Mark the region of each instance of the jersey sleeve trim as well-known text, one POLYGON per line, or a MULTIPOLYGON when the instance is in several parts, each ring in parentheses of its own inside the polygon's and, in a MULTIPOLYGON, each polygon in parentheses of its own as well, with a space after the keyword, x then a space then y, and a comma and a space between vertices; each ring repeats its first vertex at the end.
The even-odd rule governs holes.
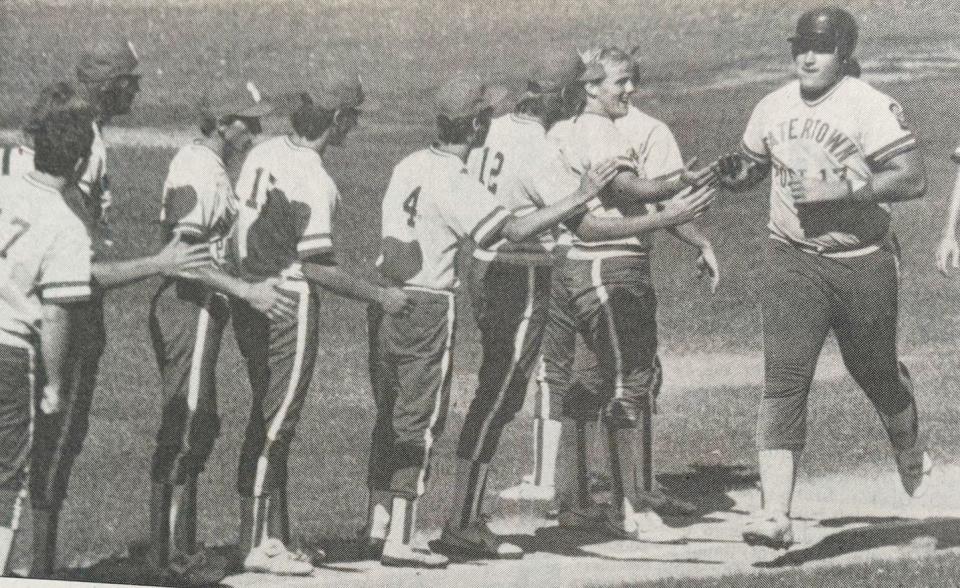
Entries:
POLYGON ((41 296, 44 301, 57 302, 78 302, 87 300, 91 297, 92 293, 91 287, 89 282, 77 281, 79 282, 54 282, 41 285, 41 296))
POLYGON ((878 149, 866 157, 867 162, 874 165, 882 165, 897 156, 910 151, 917 147, 917 141, 914 134, 910 133, 905 136, 898 139, 878 149))
POLYGON ((303 236, 297 244, 297 248, 298 256, 302 259, 318 255, 324 255, 330 253, 332 249, 332 241, 330 233, 317 233, 303 236))
POLYGON ((741 141, 741 149, 744 154, 750 159, 760 164, 766 164, 770 162, 770 158, 769 155, 760 154, 754 151, 747 145, 745 141, 741 141))
POLYGON ((486 244, 491 240, 490 237, 496 234, 502 227, 510 216, 510 213, 502 206, 497 206, 485 217, 478 223, 470 233, 471 239, 477 244, 482 246, 486 244))
POLYGON ((671 181, 681 176, 682 170, 679 169, 672 172, 658 176, 652 179, 655 181, 671 181))
POLYGON ((206 227, 197 223, 183 222, 179 222, 174 226, 174 231, 182 234, 187 233, 192 236, 203 237, 206 233, 206 227))

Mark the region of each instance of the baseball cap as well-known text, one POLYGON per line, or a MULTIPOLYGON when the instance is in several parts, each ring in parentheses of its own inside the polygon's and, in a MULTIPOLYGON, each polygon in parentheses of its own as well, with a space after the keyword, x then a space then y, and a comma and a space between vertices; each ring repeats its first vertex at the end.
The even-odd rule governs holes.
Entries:
POLYGON ((120 76, 133 74, 138 65, 138 57, 131 41, 123 37, 102 37, 95 40, 94 45, 81 53, 76 68, 78 78, 84 82, 94 82, 105 81, 120 76))
POLYGON ((317 107, 329 110, 339 110, 357 107, 364 102, 365 97, 359 75, 355 71, 333 70, 322 76, 319 84, 309 93, 317 107))
POLYGON ((535 86, 541 92, 555 92, 579 80, 585 69, 583 62, 576 51, 557 51, 549 54, 542 58, 539 63, 535 64, 528 75, 528 83, 535 86))
POLYGON ((261 99, 260 93, 254 82, 248 81, 244 86, 230 85, 221 80, 211 84, 200 98, 199 109, 204 116, 216 120, 231 116, 247 118, 256 118, 268 115, 273 111, 273 105, 269 102, 261 99))
POLYGON ((462 118, 473 117, 483 111, 496 105, 498 98, 503 99, 502 92, 494 92, 478 75, 462 75, 449 80, 438 89, 435 99, 436 111, 438 115, 444 116, 451 120, 462 118))

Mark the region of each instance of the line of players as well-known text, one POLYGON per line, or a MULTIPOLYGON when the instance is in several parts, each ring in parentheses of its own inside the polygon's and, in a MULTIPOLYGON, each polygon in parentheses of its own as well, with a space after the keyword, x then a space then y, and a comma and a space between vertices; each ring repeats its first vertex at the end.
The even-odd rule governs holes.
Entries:
MULTIPOLYGON (((102 290, 157 275, 166 277, 151 305, 150 327, 163 381, 164 408, 152 464, 150 567, 172 579, 196 580, 208 566, 195 545, 197 482, 218 433, 214 369, 224 328, 231 317, 252 385, 252 404, 238 471, 241 552, 246 570, 295 575, 312 573, 311 558, 290 548, 286 460, 316 359, 318 294, 322 289, 369 303, 370 371, 377 412, 370 453, 367 540, 384 565, 437 568, 448 564, 447 557, 415 543, 417 503, 427 489, 434 441, 442 433, 448 407, 456 326, 456 251, 469 240, 475 244, 468 282, 484 349, 478 385, 459 439, 451 511, 438 544, 447 551, 496 558, 522 558, 523 552, 488 529, 483 504, 488 471, 503 428, 519 410, 542 344, 542 377, 550 389, 552 418, 559 420, 557 498, 562 526, 594 525, 618 537, 658 542, 682 539, 653 512, 664 500, 653 491, 650 452, 651 413, 662 376, 656 350, 655 295, 650 275, 651 232, 664 228, 699 251, 698 266, 717 283, 719 274, 713 248, 692 222, 710 206, 719 179, 733 185, 756 181, 778 143, 764 120, 750 121, 745 152, 699 170, 684 164, 669 128, 630 105, 638 68, 631 54, 612 46, 591 53, 550 54, 533 68, 513 113, 492 119, 496 97, 475 75, 452 78, 436 93, 438 141, 396 165, 383 202, 380 272, 383 279, 371 282, 338 269, 332 247, 331 220, 340 196, 320 157, 328 146, 339 146, 358 121, 364 96, 356 74, 329 74, 318 86, 278 101, 262 100, 253 85, 242 91, 213 88, 204 94, 199 138, 176 153, 163 188, 161 219, 168 243, 158 254, 129 262, 109 262, 97 249, 109 246, 105 185, 102 124, 127 110, 138 88, 137 57, 129 43, 101 43, 81 56, 77 87, 59 83, 43 91, 26 130, 34 145, 3 152, 4 187, 0 208, 8 277, 2 297, 2 360, 11 365, 9 420, 3 427, 4 443, 17 450, 3 456, 4 536, 9 553, 26 470, 35 512, 33 575, 45 577, 53 570, 56 524, 72 462, 83 440, 99 355, 103 349, 102 290), (587 489, 584 456, 592 422, 606 429, 613 494, 611 505, 594 504, 587 489), (596 394, 569 394, 577 334, 590 352, 596 394), (264 115, 288 115, 292 131, 249 147, 264 115), (225 163, 246 152, 234 190, 225 163), (36 209, 41 193, 57 202, 60 218, 36 209), (24 402, 35 386, 39 403, 24 402)), ((767 511, 753 532, 765 544, 787 543, 793 461, 783 459, 802 447, 802 431, 778 430, 760 460, 766 498, 776 497, 784 512, 767 511)), ((908 383, 882 413, 896 451, 914 460, 900 471, 911 493, 928 472, 908 383)), ((849 58, 834 36, 816 30, 794 42, 794 56, 849 58)), ((856 243, 816 251, 788 235, 777 242, 823 263, 873 254, 856 243)), ((872 135, 887 163, 910 151, 915 142, 892 106, 888 113, 904 132, 872 135)), ((840 183, 854 194, 850 181, 813 183, 789 180, 790 196, 803 204, 844 198, 825 193, 840 183)), ((803 387, 765 400, 790 406, 767 406, 767 427, 805 402, 803 387)))

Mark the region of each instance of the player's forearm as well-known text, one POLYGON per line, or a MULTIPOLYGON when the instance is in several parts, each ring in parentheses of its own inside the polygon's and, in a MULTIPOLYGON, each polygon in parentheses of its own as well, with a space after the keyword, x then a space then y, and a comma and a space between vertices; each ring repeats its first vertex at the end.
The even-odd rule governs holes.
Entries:
POLYGON ((162 270, 156 256, 147 256, 130 260, 118 261, 95 261, 92 265, 92 274, 95 281, 104 288, 113 288, 128 285, 159 274, 162 270))
POLYGON ((697 249, 703 249, 711 246, 710 240, 702 233, 697 225, 693 222, 689 222, 681 225, 675 225, 666 229, 669 233, 678 239, 697 249))
POLYGON ((679 179, 667 180, 660 180, 642 179, 634 171, 623 171, 616 176, 610 184, 613 204, 619 207, 626 206, 640 202, 645 203, 657 202, 671 198, 685 186, 679 179))
POLYGON ((42 318, 40 332, 41 357, 46 373, 47 385, 58 390, 61 388, 63 377, 66 371, 72 325, 75 319, 72 309, 68 306, 44 303, 42 307, 42 318))
POLYGON ((876 202, 898 202, 912 200, 922 197, 926 190, 926 175, 923 161, 918 150, 915 149, 906 153, 899 155, 888 162, 880 170, 875 170, 869 184, 853 196, 859 199, 865 199, 876 202))
POLYGON ((579 188, 563 200, 552 205, 538 209, 531 213, 520 217, 512 217, 502 230, 502 236, 513 242, 519 242, 524 241, 577 215, 586 212, 585 204, 596 195, 579 188))
POLYGON ((246 299, 249 293, 250 283, 228 274, 221 269, 215 266, 204 266, 200 268, 192 270, 183 277, 197 281, 213 289, 228 295, 242 299, 246 299))
POLYGON ((587 214, 574 231, 579 238, 586 242, 601 241, 628 238, 673 226, 672 217, 664 212, 656 212, 651 214, 641 215, 635 215, 618 218, 612 217, 601 217, 591 214, 587 214))
POLYGON ((338 295, 365 302, 382 303, 386 293, 384 288, 364 279, 352 275, 342 270, 337 266, 312 263, 302 263, 302 272, 307 280, 313 284, 330 291, 338 295))
POLYGON ((946 238, 956 239, 956 230, 957 224, 960 219, 960 168, 958 168, 958 172, 954 183, 954 187, 950 198, 947 219, 943 231, 943 236, 946 238))

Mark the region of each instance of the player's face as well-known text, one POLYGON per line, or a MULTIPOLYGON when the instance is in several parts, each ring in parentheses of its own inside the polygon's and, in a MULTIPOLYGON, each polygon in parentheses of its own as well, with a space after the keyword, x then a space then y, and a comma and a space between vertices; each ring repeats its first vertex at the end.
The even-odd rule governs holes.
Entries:
POLYGON ((140 89, 139 82, 140 76, 134 74, 117 76, 109 80, 104 87, 102 94, 104 110, 108 115, 119 115, 126 114, 130 112, 133 101, 140 89))
POLYGON ((801 87, 805 91, 818 92, 828 89, 842 77, 842 62, 835 50, 828 47, 819 47, 797 41, 793 45, 794 61, 801 87))
POLYGON ((356 108, 341 109, 336 112, 334 124, 327 144, 335 146, 341 146, 346 137, 352 129, 357 126, 361 112, 356 108))
POLYGON ((631 63, 627 62, 605 64, 605 80, 594 85, 593 98, 606 115, 614 119, 625 116, 628 111, 630 98, 635 90, 633 79, 633 68, 631 63))
POLYGON ((254 136, 259 133, 260 128, 259 119, 254 118, 250 119, 234 118, 230 123, 221 128, 221 132, 225 146, 225 160, 229 160, 232 156, 246 152, 252 146, 254 136))

